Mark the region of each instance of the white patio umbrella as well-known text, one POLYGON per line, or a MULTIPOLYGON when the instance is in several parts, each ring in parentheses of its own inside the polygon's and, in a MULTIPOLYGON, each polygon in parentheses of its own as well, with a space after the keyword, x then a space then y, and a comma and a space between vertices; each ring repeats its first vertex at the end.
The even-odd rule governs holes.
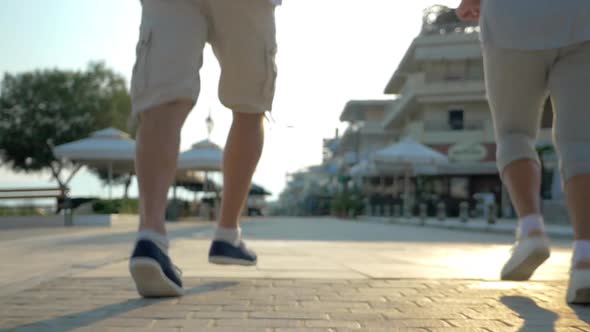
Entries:
POLYGON ((205 184, 208 184, 208 172, 215 171, 219 172, 222 170, 223 150, 219 146, 208 139, 205 139, 193 145, 192 148, 180 154, 178 164, 179 171, 205 171, 205 184))
POLYGON ((373 175, 377 173, 377 170, 375 164, 372 160, 364 159, 349 169, 349 175, 353 177, 360 177, 368 175, 373 175))
POLYGON ((193 145, 192 148, 180 154, 178 164, 178 170, 220 171, 222 170, 223 151, 220 147, 208 139, 205 139, 193 145))
POLYGON ((210 188, 206 185, 209 184, 208 173, 212 171, 218 172, 222 171, 223 149, 209 139, 205 139, 193 145, 192 148, 180 154, 178 162, 178 168, 179 172, 200 171, 205 171, 205 176, 203 192, 207 192, 210 188))
POLYGON ((53 151, 55 156, 59 158, 63 158, 89 166, 108 169, 109 199, 112 198, 112 182, 113 170, 133 172, 134 168, 135 150, 135 141, 126 133, 113 128, 108 128, 93 133, 87 138, 57 146, 53 151))
POLYGON ((399 142, 376 152, 374 158, 377 169, 386 170, 404 171, 404 208, 407 214, 409 207, 409 182, 410 172, 415 172, 418 170, 445 164, 449 164, 449 159, 443 154, 432 149, 409 138, 407 138, 399 142))

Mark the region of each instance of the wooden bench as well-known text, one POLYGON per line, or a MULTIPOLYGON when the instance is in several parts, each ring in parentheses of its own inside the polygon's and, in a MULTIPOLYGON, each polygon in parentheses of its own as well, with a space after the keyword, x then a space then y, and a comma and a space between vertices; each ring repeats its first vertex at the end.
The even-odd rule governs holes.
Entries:
POLYGON ((68 196, 69 189, 65 188, 61 188, 8 188, 0 189, 0 200, 13 200, 36 199, 40 199, 55 198, 57 202, 57 212, 63 209, 64 213, 64 226, 73 226, 72 213, 72 208, 71 201, 68 196))

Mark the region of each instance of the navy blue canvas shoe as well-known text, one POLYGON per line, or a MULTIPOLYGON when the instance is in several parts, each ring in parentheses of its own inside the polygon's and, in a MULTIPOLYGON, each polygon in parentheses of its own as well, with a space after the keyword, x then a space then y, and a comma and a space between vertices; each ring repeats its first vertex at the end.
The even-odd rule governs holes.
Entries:
POLYGON ((257 255, 251 250, 246 247, 243 241, 237 247, 227 242, 218 240, 214 240, 211 245, 209 253, 209 262, 214 264, 227 265, 235 265, 252 266, 257 264, 257 255))
POLYGON ((142 297, 176 297, 184 294, 180 277, 180 271, 172 263, 170 259, 156 244, 149 240, 145 239, 137 240, 137 242, 129 263, 129 270, 135 282, 137 290, 142 297))

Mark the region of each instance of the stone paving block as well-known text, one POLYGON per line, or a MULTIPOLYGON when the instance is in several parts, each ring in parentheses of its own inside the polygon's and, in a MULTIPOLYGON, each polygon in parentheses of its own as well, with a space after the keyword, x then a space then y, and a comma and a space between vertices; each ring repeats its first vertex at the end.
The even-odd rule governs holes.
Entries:
POLYGON ((300 320, 278 319, 219 319, 215 320, 214 327, 227 327, 246 328, 250 327, 267 328, 298 327, 302 327, 304 322, 300 320))
POLYGON ((517 331, 521 329, 543 332, 548 327, 551 331, 576 332, 588 330, 590 319, 590 307, 569 306, 563 301, 564 281, 512 283, 489 282, 466 280, 346 280, 337 282, 309 280, 225 279, 218 281, 208 278, 187 278, 184 283, 195 291, 180 299, 150 300, 138 298, 127 278, 63 278, 8 297, 0 297, 0 330, 13 328, 17 331, 60 331, 69 330, 104 331, 108 330, 217 331, 330 331, 410 331, 433 332, 461 331, 488 332, 517 331), (410 287, 407 295, 386 298, 384 303, 376 293, 362 294, 358 290, 390 290, 386 286, 391 283, 402 295, 403 287, 410 287), (442 298, 441 293, 454 294, 442 298), (370 287, 374 281, 378 287, 370 287), (87 286, 91 293, 83 291, 87 286), (256 304, 265 301, 272 304, 256 304), (312 296, 318 296, 313 300, 308 300, 312 296), (411 287, 415 283, 420 287, 411 287))
POLYGON ((375 327, 373 328, 387 326, 385 327, 405 328, 409 327, 416 328, 445 327, 449 327, 453 326, 443 320, 437 319, 396 319, 396 320, 374 321, 362 321, 360 322, 363 327, 375 327))
POLYGON ((497 329, 515 328, 513 327, 517 326, 521 324, 516 324, 514 325, 506 323, 500 320, 496 320, 491 317, 487 320, 474 320, 470 319, 458 320, 446 320, 452 326, 465 328, 469 327, 470 328, 486 328, 494 331, 497 329))
MULTIPOLYGON (((192 312, 211 312, 224 311, 225 305, 210 305, 204 302, 200 304, 196 303, 187 304, 183 303, 179 303, 172 306, 172 310, 176 310, 192 312)), ((238 304, 235 306, 243 306, 243 304, 238 304)), ((228 306, 233 306, 232 304, 228 306)))
POLYGON ((154 332, 177 332, 180 330, 177 328, 151 328, 147 329, 143 328, 137 328, 127 327, 123 329, 122 328, 102 327, 84 327, 82 328, 77 328, 70 331, 75 332, 119 332, 123 331, 128 332, 141 332, 145 331, 154 332))
POLYGON ((160 328, 190 328, 197 329, 213 326, 215 320, 205 319, 163 319, 161 320, 156 320, 153 326, 160 328))
POLYGON ((217 312, 195 312, 191 313, 190 318, 201 319, 220 319, 233 318, 242 319, 247 317, 247 314, 244 312, 221 311, 220 311, 215 311, 217 312))
POLYGON ((376 328, 372 327, 363 327, 360 329, 356 329, 340 328, 336 329, 336 332, 357 332, 361 331, 366 332, 429 332, 427 329, 423 328, 407 328, 385 327, 380 327, 376 328))
POLYGON ((312 327, 312 328, 316 327, 339 328, 349 328, 353 329, 357 328, 361 328, 361 324, 355 321, 341 320, 305 320, 305 327, 312 327))
POLYGON ((248 328, 242 327, 236 328, 238 327, 207 327, 195 329, 187 328, 180 329, 180 331, 187 332, 192 332, 196 331, 203 332, 274 332, 272 328, 260 328, 262 327, 254 328, 248 328))
POLYGON ((186 319, 193 314, 191 311, 179 309, 173 310, 167 310, 160 307, 156 309, 144 310, 136 310, 125 313, 118 316, 121 318, 139 318, 162 319, 186 319))
POLYGON ((463 328, 451 327, 453 328, 448 327, 445 327, 441 328, 428 328, 428 332, 487 332, 491 331, 483 328, 472 328, 474 327, 467 328, 463 328))
POLYGON ((314 328, 307 327, 303 328, 278 328, 273 331, 275 332, 333 332, 333 330, 328 328, 314 328))
POLYGON ((319 295, 319 301, 334 302, 387 302, 386 297, 382 296, 372 295, 366 294, 344 295, 338 295, 330 294, 328 295, 319 295))
POLYGON ((426 319, 430 318, 441 319, 464 319, 465 317, 460 312, 454 311, 450 311, 443 308, 434 308, 431 310, 420 310, 414 309, 408 310, 404 308, 401 312, 387 312, 383 315, 388 319, 405 319, 409 318, 418 319, 426 319))
POLYGON ((335 320, 384 320, 385 318, 384 314, 380 312, 368 311, 354 311, 349 313, 345 313, 341 312, 329 314, 329 318, 335 320))
POLYGON ((332 308, 341 309, 345 308, 346 309, 367 309, 371 308, 369 304, 365 302, 338 302, 316 301, 301 301, 301 306, 305 308, 324 308, 328 309, 332 308))
POLYGON ((274 305, 260 305, 249 304, 245 305, 225 305, 220 308, 221 311, 242 312, 267 312, 274 311, 276 306, 274 305))
POLYGON ((272 312, 252 312, 248 313, 247 317, 257 319, 284 319, 307 320, 313 319, 320 320, 328 320, 328 315, 324 313, 318 312, 278 312, 274 311, 272 312))
POLYGON ((125 328, 129 327, 148 328, 153 326, 156 321, 152 319, 134 318, 110 318, 108 319, 102 320, 96 323, 97 326, 114 327, 118 327, 125 328))

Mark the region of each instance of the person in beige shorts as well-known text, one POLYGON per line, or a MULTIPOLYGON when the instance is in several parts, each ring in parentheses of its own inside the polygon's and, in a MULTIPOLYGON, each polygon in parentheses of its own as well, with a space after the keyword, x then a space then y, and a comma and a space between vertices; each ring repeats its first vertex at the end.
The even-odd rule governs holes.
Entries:
POLYGON ((197 100, 200 87, 199 73, 203 60, 203 49, 206 43, 210 43, 221 66, 219 97, 223 105, 232 110, 233 120, 224 150, 223 169, 224 187, 219 221, 209 253, 209 262, 219 264, 256 265, 257 255, 247 248, 242 240, 238 219, 249 191, 252 177, 262 152, 264 135, 263 120, 265 112, 271 110, 277 72, 275 64, 276 46, 274 12, 279 0, 143 0, 141 27, 131 87, 133 111, 132 116, 137 128, 136 173, 138 178, 140 202, 140 223, 138 236, 129 265, 130 271, 140 295, 146 297, 179 296, 183 294, 181 277, 167 254, 168 246, 164 219, 168 190, 175 176, 180 140, 180 131, 187 116, 197 100))
POLYGON ((590 175, 590 0, 463 0, 457 12, 460 19, 480 22, 486 87, 495 129, 498 165, 502 179, 507 187, 519 217, 516 241, 510 258, 502 269, 501 276, 502 280, 527 280, 550 255, 549 241, 545 233, 540 201, 541 171, 539 158, 535 148, 543 106, 550 95, 554 113, 553 135, 575 237, 569 285, 566 298, 569 303, 590 303, 590 175))

